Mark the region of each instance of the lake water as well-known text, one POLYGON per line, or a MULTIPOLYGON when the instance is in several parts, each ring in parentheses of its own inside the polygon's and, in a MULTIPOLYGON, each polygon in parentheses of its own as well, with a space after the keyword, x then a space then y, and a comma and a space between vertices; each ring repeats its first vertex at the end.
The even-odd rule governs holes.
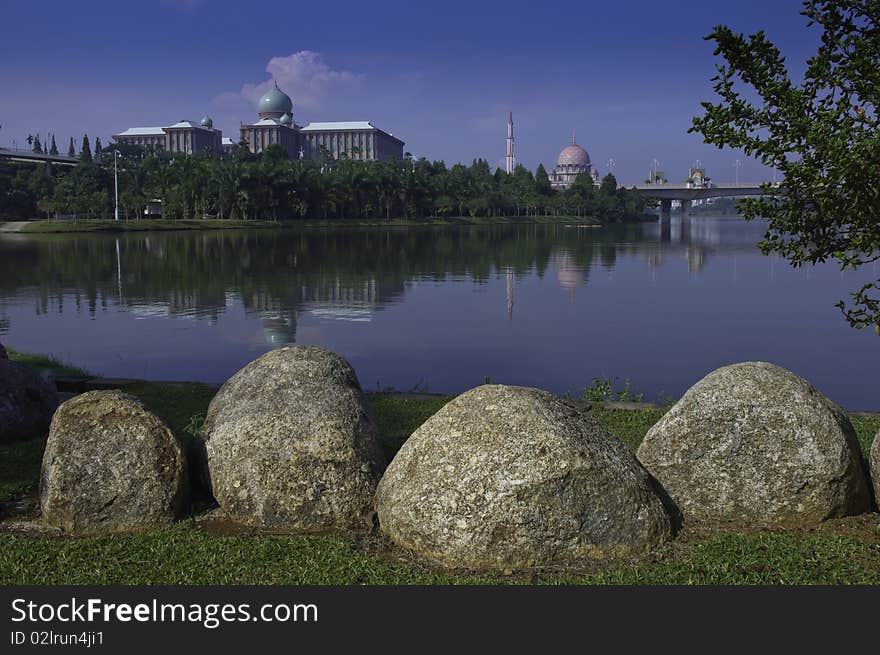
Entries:
POLYGON ((106 376, 221 382, 261 353, 287 343, 323 345, 351 361, 365 389, 388 387, 455 393, 479 384, 489 375, 494 382, 533 386, 578 394, 595 377, 627 379, 650 400, 661 394, 677 397, 713 368, 742 360, 766 360, 793 370, 848 409, 879 409, 880 336, 850 328, 833 304, 879 273, 875 268, 842 273, 833 264, 794 270, 779 258, 762 256, 755 246, 765 226, 731 217, 691 219, 606 229, 537 225, 139 233, 119 235, 0 236, 0 341, 17 350, 47 353, 106 376))

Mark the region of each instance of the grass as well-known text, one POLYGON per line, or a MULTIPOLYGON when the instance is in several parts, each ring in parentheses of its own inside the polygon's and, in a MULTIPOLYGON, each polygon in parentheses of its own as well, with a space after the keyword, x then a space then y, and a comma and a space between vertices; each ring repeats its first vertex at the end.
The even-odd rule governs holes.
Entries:
POLYGON ((75 223, 71 221, 34 221, 23 227, 20 231, 24 233, 60 233, 148 231, 230 229, 257 228, 279 228, 279 223, 272 221, 249 221, 209 219, 185 220, 141 219, 143 220, 80 220, 75 223))
POLYGON ((38 370, 48 370, 53 376, 60 377, 91 377, 89 372, 64 362, 56 357, 49 355, 42 355, 18 352, 13 350, 7 350, 8 355, 10 360, 27 365, 38 370))
POLYGON ((489 216, 485 217, 451 216, 447 217, 428 217, 419 219, 398 217, 390 219, 311 219, 286 221, 197 219, 177 220, 153 219, 127 220, 97 220, 61 221, 35 220, 22 227, 20 232, 33 234, 151 231, 274 228, 353 227, 388 227, 430 225, 472 225, 495 224, 580 224, 601 225, 598 221, 590 217, 556 216, 489 216))
MULTIPOLYGON (((361 537, 338 535, 280 536, 221 535, 184 520, 168 529, 145 534, 79 538, 43 538, 0 532, 0 585, 37 584, 302 584, 487 584, 510 583, 581 584, 880 584, 880 526, 876 514, 858 518, 856 527, 849 523, 803 532, 741 532, 684 536, 641 561, 604 563, 588 571, 554 570, 509 576, 435 570, 394 549, 377 536, 361 537)), ((160 414, 185 438, 200 425, 216 387, 202 384, 141 382, 125 387, 160 414)), ((450 400, 448 396, 367 394, 377 423, 381 442, 390 458, 415 428, 450 400)), ((0 501, 13 500, 36 490, 44 441, 38 440, 0 448, 0 501)), ((593 408, 590 413, 634 450, 664 411, 653 407, 635 410, 593 408)), ((865 455, 880 424, 880 419, 852 418, 865 455)))

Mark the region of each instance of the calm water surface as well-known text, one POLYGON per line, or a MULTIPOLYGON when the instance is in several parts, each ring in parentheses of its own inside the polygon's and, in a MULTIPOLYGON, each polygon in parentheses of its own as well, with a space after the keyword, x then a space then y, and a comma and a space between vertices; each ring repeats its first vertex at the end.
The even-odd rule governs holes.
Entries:
POLYGON ((762 256, 755 247, 765 227, 729 218, 701 218, 612 229, 533 225, 350 229, 47 236, 0 235, 0 340, 14 349, 48 353, 103 375, 170 380, 223 381, 254 357, 286 343, 319 344, 340 353, 353 364, 365 389, 389 386, 457 393, 484 380, 578 393, 596 377, 628 379, 650 399, 662 393, 676 397, 713 368, 739 360, 767 360, 793 370, 847 408, 879 409, 880 339, 871 332, 851 330, 833 304, 878 273, 876 269, 842 273, 832 265, 793 270, 781 259, 762 256))

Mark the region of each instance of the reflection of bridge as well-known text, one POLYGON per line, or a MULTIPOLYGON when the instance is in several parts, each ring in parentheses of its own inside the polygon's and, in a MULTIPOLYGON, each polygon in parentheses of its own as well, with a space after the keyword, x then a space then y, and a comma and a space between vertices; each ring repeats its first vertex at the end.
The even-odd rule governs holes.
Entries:
POLYGON ((0 148, 0 159, 19 162, 36 163, 51 163, 65 165, 76 165, 79 160, 75 157, 66 156, 66 155, 38 153, 28 150, 18 149, 0 148))
POLYGON ((685 184, 642 184, 629 187, 645 197, 661 201, 661 214, 669 214, 671 210, 671 201, 676 200, 681 202, 682 213, 687 212, 693 200, 724 197, 749 196, 756 196, 766 192, 760 184, 748 183, 741 184, 722 184, 700 187, 689 186, 685 184))

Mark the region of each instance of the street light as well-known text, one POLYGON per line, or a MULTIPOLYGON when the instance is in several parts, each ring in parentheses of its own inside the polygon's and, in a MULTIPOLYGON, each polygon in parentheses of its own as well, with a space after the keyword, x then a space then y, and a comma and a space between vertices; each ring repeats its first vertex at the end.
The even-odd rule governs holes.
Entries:
POLYGON ((117 163, 118 159, 118 149, 114 149, 114 171, 115 213, 115 221, 119 221, 119 211, 118 188, 118 167, 117 163))
POLYGON ((735 173, 735 184, 739 185, 738 184, 738 173, 739 169, 742 164, 742 162, 738 159, 736 159, 734 163, 735 173))

